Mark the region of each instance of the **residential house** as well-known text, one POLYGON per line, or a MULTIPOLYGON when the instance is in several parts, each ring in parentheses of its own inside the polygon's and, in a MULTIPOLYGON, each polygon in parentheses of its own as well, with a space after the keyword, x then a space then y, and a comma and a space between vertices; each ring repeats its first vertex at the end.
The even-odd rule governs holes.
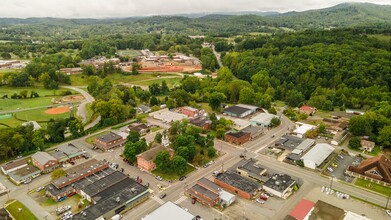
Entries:
POLYGON ((39 169, 44 172, 50 172, 57 168, 59 165, 58 160, 51 155, 46 152, 43 152, 39 151, 32 155, 32 161, 33 165, 37 167, 39 169))
POLYGON ((359 149, 361 149, 368 152, 372 152, 372 151, 375 146, 375 142, 370 141, 363 139, 362 139, 360 143, 361 143, 361 148, 359 149))
POLYGON ((308 105, 304 105, 299 108, 299 112, 305 114, 312 116, 315 112, 316 110, 317 109, 313 107, 308 105))

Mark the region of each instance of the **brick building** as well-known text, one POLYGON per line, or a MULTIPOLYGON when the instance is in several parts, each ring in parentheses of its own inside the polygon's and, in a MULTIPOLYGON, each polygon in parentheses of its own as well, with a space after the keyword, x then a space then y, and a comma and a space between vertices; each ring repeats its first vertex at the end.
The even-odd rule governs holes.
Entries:
POLYGON ((357 166, 349 166, 348 171, 361 175, 369 177, 373 179, 378 180, 384 182, 388 184, 391 184, 391 161, 383 155, 375 157, 371 158, 370 158, 363 161, 357 166))
POLYGON ((211 125, 212 125, 212 121, 205 117, 199 117, 191 119, 190 118, 189 122, 194 125, 203 129, 203 130, 207 130, 210 129, 211 125))
POLYGON ((225 141, 239 145, 243 144, 247 142, 251 139, 251 133, 247 132, 244 132, 241 131, 237 132, 229 132, 225 134, 224 139, 225 141))
POLYGON ((214 182, 221 187, 234 194, 246 199, 251 199, 255 197, 258 193, 261 187, 260 183, 254 182, 234 172, 230 171, 225 171, 227 172, 221 173, 219 174, 215 177, 214 182))
POLYGON ((155 159, 157 154, 161 151, 166 151, 170 152, 171 157, 174 153, 170 148, 160 145, 155 146, 148 150, 142 153, 137 155, 137 164, 138 168, 148 171, 151 171, 155 169, 156 168, 156 164, 154 162, 155 159))
POLYGON ((120 146, 122 146, 126 141, 123 137, 113 132, 110 132, 110 133, 97 137, 94 141, 94 146, 103 150, 106 151, 113 148, 120 146))
POLYGON ((179 109, 181 113, 188 116, 189 117, 196 117, 200 115, 200 110, 197 109, 192 107, 186 106, 184 107, 180 107, 179 109))
POLYGON ((37 152, 31 156, 33 165, 37 167, 39 169, 44 172, 50 172, 57 168, 59 165, 58 160, 46 152, 37 152))

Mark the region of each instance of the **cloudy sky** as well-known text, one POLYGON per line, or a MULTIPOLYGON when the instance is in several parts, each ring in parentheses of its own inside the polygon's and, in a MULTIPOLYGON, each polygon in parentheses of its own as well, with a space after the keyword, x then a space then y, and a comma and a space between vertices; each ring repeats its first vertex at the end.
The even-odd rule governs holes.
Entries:
POLYGON ((117 17, 145 16, 154 15, 161 15, 185 13, 201 13, 222 12, 245 11, 277 11, 281 12, 292 11, 299 11, 329 7, 344 2, 369 2, 379 4, 386 4, 391 5, 391 0, 0 0, 0 17, 17 17, 21 18, 32 17, 53 17, 76 18, 94 18, 117 17))

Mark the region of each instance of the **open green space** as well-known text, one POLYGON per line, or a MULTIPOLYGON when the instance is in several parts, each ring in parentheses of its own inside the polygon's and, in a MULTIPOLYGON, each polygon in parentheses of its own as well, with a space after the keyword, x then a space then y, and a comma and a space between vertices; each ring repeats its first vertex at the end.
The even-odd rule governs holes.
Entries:
POLYGON ((15 201, 8 205, 6 208, 11 215, 17 220, 37 220, 38 218, 24 205, 20 202, 16 200, 15 201))
POLYGON ((370 36, 379 39, 377 40, 390 41, 391 39, 391 35, 377 34, 371 34, 373 35, 368 35, 370 36))
POLYGON ((4 124, 5 124, 9 126, 10 127, 15 127, 22 124, 23 122, 23 121, 16 119, 14 115, 12 113, 10 118, 6 118, 0 119, 0 123, 3 123, 1 124, 0 124, 0 128, 7 128, 7 126, 1 125, 4 124))
POLYGON ((51 119, 58 119, 67 118, 71 115, 69 114, 75 115, 76 107, 75 107, 70 111, 73 113, 68 112, 61 114, 47 114, 44 112, 48 109, 44 108, 37 109, 24 111, 15 113, 15 118, 18 119, 28 121, 40 121, 40 122, 44 121, 48 121, 51 119))
POLYGON ((86 106, 87 120, 87 122, 92 121, 92 118, 94 113, 92 109, 91 108, 92 103, 87 103, 86 106))
POLYGON ((105 132, 101 132, 95 135, 91 136, 86 139, 86 142, 90 144, 94 144, 93 143, 95 139, 96 138, 105 134, 109 133, 111 131, 103 131, 105 132))
POLYGON ((140 55, 140 54, 139 50, 118 50, 117 53, 120 57, 121 56, 127 57, 125 56, 131 57, 135 57, 139 55, 140 55))
POLYGON ((217 152, 216 150, 216 155, 213 157, 209 157, 208 154, 208 148, 202 148, 201 146, 197 145, 196 146, 196 151, 198 156, 198 154, 202 155, 203 160, 203 164, 205 164, 212 160, 216 159, 218 157, 217 152), (203 153, 200 152, 203 151, 203 153))
POLYGON ((157 176, 161 176, 164 180, 177 180, 182 176, 184 176, 194 171, 196 169, 188 164, 187 167, 186 172, 182 175, 178 175, 174 173, 165 173, 161 172, 158 168, 152 171, 153 174, 157 176))
POLYGON ((164 81, 166 81, 167 85, 167 86, 171 88, 175 86, 179 86, 182 79, 183 78, 161 78, 159 79, 143 81, 139 81, 133 82, 133 84, 143 86, 148 86, 154 83, 156 83, 160 84, 164 81))
POLYGON ((389 196, 391 192, 391 188, 389 187, 374 183, 367 180, 361 179, 362 178, 357 178, 354 184, 361 187, 366 188, 366 189, 374 191, 384 195, 389 196))

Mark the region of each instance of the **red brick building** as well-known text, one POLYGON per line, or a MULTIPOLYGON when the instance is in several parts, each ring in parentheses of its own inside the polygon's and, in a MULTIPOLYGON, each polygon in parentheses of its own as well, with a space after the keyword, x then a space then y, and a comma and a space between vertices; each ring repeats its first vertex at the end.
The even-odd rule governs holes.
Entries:
POLYGON ((173 156, 174 152, 170 148, 160 145, 156 146, 155 144, 155 147, 153 147, 150 149, 142 153, 137 155, 137 164, 138 168, 145 170, 150 172, 156 168, 156 164, 154 162, 155 159, 157 154, 161 151, 166 151, 170 152, 171 157, 173 156))
POLYGON ((199 117, 189 120, 190 123, 194 125, 203 129, 203 130, 207 130, 210 129, 212 122, 212 121, 204 117, 199 117))
POLYGON ((96 138, 94 141, 94 146, 103 150, 106 151, 113 148, 120 146, 122 146, 126 141, 123 137, 113 132, 111 132, 109 133, 96 138))
POLYGON ((191 197, 197 199, 197 201, 203 204, 205 204, 212 207, 218 204, 219 204, 219 189, 218 191, 219 186, 216 184, 205 178, 201 178, 203 179, 198 180, 196 184, 186 192, 191 196, 191 197))
POLYGON ((181 113, 188 116, 189 117, 195 117, 200 115, 200 110, 197 109, 192 107, 186 106, 184 107, 180 107, 179 109, 181 113))
POLYGON ((31 156, 33 165, 39 169, 44 172, 50 172, 57 168, 59 165, 58 160, 46 152, 38 152, 36 153, 31 156))
POLYGON ((258 193, 261 187, 259 183, 252 181, 244 177, 243 177, 236 173, 231 171, 227 171, 219 174, 215 177, 214 181, 216 184, 228 191, 243 198, 247 199, 251 199, 255 197, 258 193))
POLYGON ((229 132, 225 134, 224 139, 225 141, 236 144, 237 145, 241 145, 247 142, 251 139, 251 133, 247 132, 243 132, 239 131, 240 132, 229 132))

